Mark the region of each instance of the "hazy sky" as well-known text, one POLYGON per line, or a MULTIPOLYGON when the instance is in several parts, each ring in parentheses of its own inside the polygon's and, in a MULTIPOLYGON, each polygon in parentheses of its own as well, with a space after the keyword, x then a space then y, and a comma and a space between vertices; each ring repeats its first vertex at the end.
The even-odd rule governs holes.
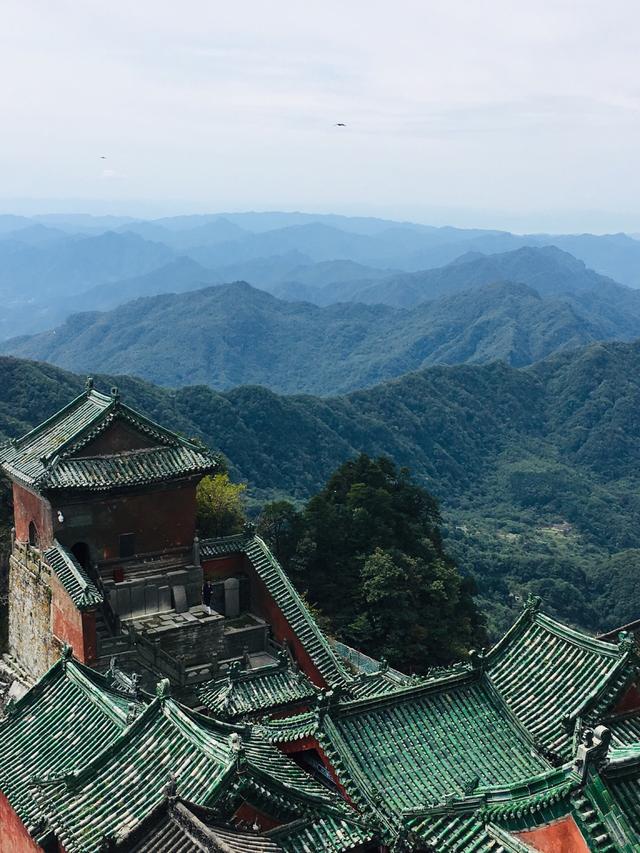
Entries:
POLYGON ((640 2, 631 0, 331 0, 0 0, 0 211, 41 212, 64 209, 135 214, 254 209, 296 209, 382 215, 440 224, 495 226, 523 230, 640 230, 640 2))

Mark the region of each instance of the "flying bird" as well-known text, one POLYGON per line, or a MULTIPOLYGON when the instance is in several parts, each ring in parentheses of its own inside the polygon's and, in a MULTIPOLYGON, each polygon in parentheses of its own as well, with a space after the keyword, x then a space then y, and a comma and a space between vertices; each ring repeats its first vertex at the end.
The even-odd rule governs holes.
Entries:
POLYGON ((106 156, 102 155, 101 154, 100 159, 106 160, 107 159, 106 156))
POLYGON ((341 127, 346 127, 346 124, 341 122, 339 122, 334 125, 334 126, 341 127))

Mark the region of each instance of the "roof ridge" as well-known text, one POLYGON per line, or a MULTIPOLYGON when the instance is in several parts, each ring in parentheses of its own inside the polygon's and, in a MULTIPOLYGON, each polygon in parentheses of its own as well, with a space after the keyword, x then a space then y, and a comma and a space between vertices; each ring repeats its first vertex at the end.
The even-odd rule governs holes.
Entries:
POLYGON ((106 683, 106 678, 96 671, 84 666, 73 658, 66 662, 66 672, 77 685, 81 687, 90 700, 103 709, 115 720, 126 724, 127 716, 123 710, 111 701, 111 695, 116 695, 139 707, 145 708, 144 703, 138 701, 132 696, 119 692, 106 683), (104 680, 104 685, 96 683, 100 680, 104 680))
POLYGON ((89 395, 85 390, 67 404, 53 414, 48 418, 33 428, 22 436, 12 441, 13 445, 18 447, 28 439, 30 439, 39 434, 52 424, 61 416, 74 409, 81 400, 91 399, 94 394, 106 400, 109 398, 92 390, 89 395))
POLYGON ((615 643, 608 641, 601 640, 582 631, 563 624, 544 613, 536 613, 533 619, 536 623, 558 637, 582 648, 597 653, 601 654, 606 657, 614 658, 619 655, 620 643, 615 643))
MULTIPOLYGON (((307 649, 307 643, 301 636, 299 638, 305 650, 322 676, 327 682, 331 686, 350 683, 353 679, 340 662, 336 653, 319 627, 302 598, 263 539, 255 534, 245 542, 244 550, 253 563, 252 548, 257 549, 268 562, 291 597, 305 623, 328 657, 337 676, 333 685, 322 671, 321 665, 315 661, 313 652, 307 649)), ((268 584, 254 563, 255 570, 268 589, 268 584)), ((285 619, 289 620, 286 614, 282 611, 285 619)), ((298 633, 294 625, 290 627, 298 633)))
POLYGON ((338 710, 349 714, 364 710, 377 708, 401 698, 412 698, 439 692, 444 688, 477 682, 481 682, 482 670, 469 668, 468 670, 443 676, 432 680, 423 680, 415 679, 409 684, 403 684, 392 686, 390 690, 376 694, 344 700, 338 699, 338 710))

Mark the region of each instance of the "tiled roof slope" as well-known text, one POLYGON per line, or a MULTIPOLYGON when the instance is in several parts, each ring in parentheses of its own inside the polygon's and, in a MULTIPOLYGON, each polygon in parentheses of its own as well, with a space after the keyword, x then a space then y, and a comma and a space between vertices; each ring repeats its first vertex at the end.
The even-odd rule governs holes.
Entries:
POLYGON ((136 701, 112 689, 103 677, 73 660, 60 659, 24 697, 6 709, 6 715, 0 722, 0 788, 29 831, 33 833, 38 826, 41 814, 34 800, 31 785, 31 778, 65 773, 83 766, 97 753, 114 741, 123 730, 131 707, 140 707, 136 701))
POLYGON ((399 689, 395 693, 341 704, 327 713, 317 737, 334 765, 345 773, 343 782, 356 802, 380 802, 382 808, 396 817, 404 810, 438 803, 450 795, 463 795, 466 788, 514 782, 548 769, 546 760, 534 752, 526 735, 481 675, 472 673, 438 681, 399 689))
POLYGON ((54 546, 44 551, 43 555, 47 563, 53 571, 78 609, 82 610, 97 606, 103 601, 103 596, 73 555, 61 546, 59 542, 55 541, 54 546))
POLYGON ((486 658, 486 672, 491 682, 513 712, 537 743, 566 757, 570 752, 576 718, 601 705, 611 704, 636 673, 631 644, 616 645, 601 641, 565 626, 529 607, 486 658))
POLYGON ((232 718, 269 709, 274 709, 312 699, 317 695, 317 690, 301 671, 281 666, 276 666, 235 674, 231 673, 225 678, 205 683, 197 692, 199 700, 215 717, 232 718))
POLYGON ((268 833, 269 837, 278 842, 282 850, 286 853, 320 853, 320 851, 345 851, 357 848, 373 839, 376 835, 376 831, 362 823, 333 815, 326 815, 315 819, 295 824, 286 825, 268 833))
POLYGON ((206 559, 233 553, 242 553, 246 554, 258 576, 262 580, 275 603, 281 611, 307 653, 327 684, 332 687, 347 685, 352 679, 283 570, 263 540, 257 536, 241 536, 218 540, 206 540, 201 543, 201 558, 206 559))
POLYGON ((128 853, 209 853, 216 850, 225 853, 282 853, 282 847, 262 833, 237 831, 233 826, 221 826, 214 816, 206 810, 169 795, 129 836, 122 839, 116 850, 128 853))
POLYGON ((337 796, 315 781, 263 739, 252 737, 250 730, 241 728, 242 742, 234 747, 232 726, 217 722, 184 709, 168 697, 158 696, 104 752, 95 754, 85 767, 63 780, 48 779, 38 788, 36 796, 54 831, 68 853, 94 853, 108 837, 118 841, 143 820, 164 798, 168 773, 174 776, 177 795, 198 805, 212 806, 222 794, 235 790, 244 797, 269 804, 275 809, 288 809, 292 815, 321 813, 325 810, 338 815, 346 814, 347 808, 337 796))
POLYGON ((97 490, 138 485, 215 470, 217 459, 200 446, 161 427, 122 403, 117 393, 107 396, 88 387, 87 391, 57 413, 20 439, 11 441, 0 448, 0 467, 6 475, 30 487, 42 490, 69 489, 84 489, 97 490), (154 447, 100 456, 77 456, 79 452, 117 420, 123 421, 150 439, 154 447))

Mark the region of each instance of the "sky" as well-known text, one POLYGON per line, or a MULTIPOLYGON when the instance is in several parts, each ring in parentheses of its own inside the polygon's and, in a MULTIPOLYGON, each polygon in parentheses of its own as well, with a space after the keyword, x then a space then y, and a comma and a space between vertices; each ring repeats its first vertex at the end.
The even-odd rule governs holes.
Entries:
POLYGON ((156 216, 178 213, 253 210, 302 210, 410 219, 431 224, 506 228, 515 231, 640 231, 640 2, 632 0, 346 0, 42 0, 0 0, 0 212, 36 213, 70 211, 156 216))

